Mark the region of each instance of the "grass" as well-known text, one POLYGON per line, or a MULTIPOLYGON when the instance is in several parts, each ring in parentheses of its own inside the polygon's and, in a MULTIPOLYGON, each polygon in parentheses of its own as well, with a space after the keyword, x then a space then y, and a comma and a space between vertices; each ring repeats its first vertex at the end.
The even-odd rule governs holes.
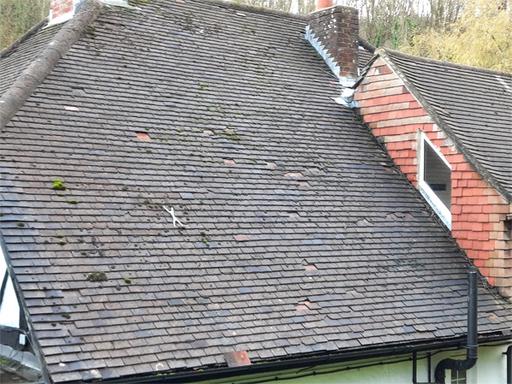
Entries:
POLYGON ((33 26, 48 16, 50 0, 0 0, 0 49, 6 48, 33 26))

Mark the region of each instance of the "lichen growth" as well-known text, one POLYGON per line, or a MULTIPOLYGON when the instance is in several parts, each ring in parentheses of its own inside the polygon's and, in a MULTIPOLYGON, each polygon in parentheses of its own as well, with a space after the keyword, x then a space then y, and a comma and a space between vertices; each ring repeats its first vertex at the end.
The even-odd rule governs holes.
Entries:
POLYGON ((85 28, 85 34, 90 37, 94 39, 96 37, 95 28, 94 26, 90 25, 85 28))
POLYGON ((68 200, 65 202, 71 205, 77 205, 78 203, 78 201, 74 200, 68 200))
POLYGON ((132 284, 132 280, 131 279, 127 277, 123 277, 123 280, 126 284, 130 285, 128 284, 132 284))
POLYGON ((228 127, 225 129, 220 133, 218 134, 228 139, 234 141, 238 141, 240 140, 240 136, 238 134, 235 129, 228 127))

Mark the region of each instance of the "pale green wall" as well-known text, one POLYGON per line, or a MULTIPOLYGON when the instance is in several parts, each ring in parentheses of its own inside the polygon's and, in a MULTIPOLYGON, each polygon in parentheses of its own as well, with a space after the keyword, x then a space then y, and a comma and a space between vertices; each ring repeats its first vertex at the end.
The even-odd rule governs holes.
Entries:
MULTIPOLYGON (((261 383, 306 384, 412 384, 412 364, 411 360, 403 362, 392 362, 411 358, 407 356, 391 356, 385 359, 377 359, 354 361, 349 363, 318 367, 307 369, 273 373, 265 375, 239 377, 230 379, 202 382, 206 384, 223 384, 232 383, 241 384, 248 383, 252 384, 261 383), (324 372, 351 367, 366 365, 373 363, 383 363, 375 366, 329 373, 324 372), (297 378, 296 376, 314 371, 318 373, 313 376, 302 377, 297 378), (288 380, 268 380, 277 377, 288 380)), ((506 358, 503 354, 511 343, 498 346, 480 346, 478 364, 468 372, 468 384, 506 384, 506 358)), ((460 359, 465 358, 465 350, 443 352, 432 355, 432 371, 441 359, 448 357, 460 359)), ((427 382, 427 361, 424 353, 420 353, 418 363, 418 382, 427 382)), ((446 383, 450 382, 448 374, 446 383)))

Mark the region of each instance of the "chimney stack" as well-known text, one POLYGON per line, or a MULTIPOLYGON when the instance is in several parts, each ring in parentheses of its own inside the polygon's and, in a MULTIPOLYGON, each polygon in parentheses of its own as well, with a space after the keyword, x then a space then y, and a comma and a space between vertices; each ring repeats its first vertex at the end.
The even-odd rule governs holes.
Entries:
MULTIPOLYGON (((331 69, 338 77, 343 86, 349 87, 354 84, 358 76, 358 48, 359 28, 358 11, 353 8, 341 6, 337 6, 319 10, 310 15, 308 24, 306 28, 306 38, 324 59, 331 69)), ((316 0, 317 7, 322 7, 328 4, 332 4, 332 0, 316 0)))
POLYGON ((316 0, 315 3, 315 11, 317 11, 328 8, 333 7, 333 0, 316 0))
POLYGON ((94 2, 107 5, 114 6, 118 6, 122 7, 129 8, 128 0, 50 0, 50 9, 48 19, 49 20, 48 25, 53 25, 62 23, 67 21, 75 16, 79 12, 82 7, 85 7, 87 2, 94 3, 94 2))
POLYGON ((72 18, 75 13, 75 9, 79 4, 82 0, 51 0, 50 5, 49 18, 49 25, 59 24, 68 20, 72 18))

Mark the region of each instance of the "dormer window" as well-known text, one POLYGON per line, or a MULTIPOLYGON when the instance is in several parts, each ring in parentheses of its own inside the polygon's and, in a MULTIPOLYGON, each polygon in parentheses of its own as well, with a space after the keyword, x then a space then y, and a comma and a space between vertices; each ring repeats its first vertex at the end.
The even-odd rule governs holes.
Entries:
POLYGON ((451 229, 451 214, 450 210, 451 202, 451 166, 442 154, 431 142, 424 133, 421 133, 419 138, 418 165, 418 188, 422 194, 447 227, 451 229))

